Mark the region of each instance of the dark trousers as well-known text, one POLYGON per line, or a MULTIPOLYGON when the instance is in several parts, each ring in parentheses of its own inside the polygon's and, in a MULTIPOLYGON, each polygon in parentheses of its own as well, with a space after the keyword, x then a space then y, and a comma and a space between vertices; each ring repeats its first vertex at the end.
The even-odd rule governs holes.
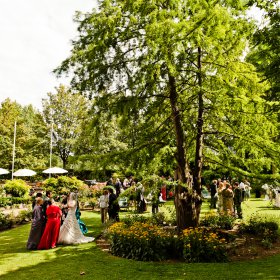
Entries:
POLYGON ((210 204, 210 208, 212 209, 216 209, 217 198, 214 194, 214 196, 211 196, 210 204))
POLYGON ((242 215, 241 202, 235 202, 234 205, 234 213, 237 214, 238 218, 242 219, 242 215))

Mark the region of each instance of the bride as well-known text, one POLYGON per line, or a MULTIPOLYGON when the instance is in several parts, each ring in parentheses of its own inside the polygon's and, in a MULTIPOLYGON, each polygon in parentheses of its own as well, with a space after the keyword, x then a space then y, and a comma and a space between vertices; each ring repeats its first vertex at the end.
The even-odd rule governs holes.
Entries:
POLYGON ((58 241, 59 244, 76 244, 92 242, 95 239, 92 237, 87 237, 82 234, 81 230, 75 215, 77 206, 77 194, 72 192, 71 191, 68 201, 68 213, 66 218, 64 221, 63 225, 61 226, 58 241))

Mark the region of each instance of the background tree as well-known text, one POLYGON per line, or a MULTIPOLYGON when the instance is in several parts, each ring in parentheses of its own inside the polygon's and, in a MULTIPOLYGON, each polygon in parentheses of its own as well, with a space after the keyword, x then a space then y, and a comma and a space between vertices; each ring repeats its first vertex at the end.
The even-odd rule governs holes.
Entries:
POLYGON ((47 128, 40 112, 34 109, 31 105, 27 106, 22 106, 17 103, 7 99, 1 104, 0 111, 0 156, 1 167, 2 166, 11 170, 12 164, 13 138, 14 138, 14 123, 17 122, 16 132, 15 169, 22 168, 45 168, 47 160, 49 142, 47 138, 47 128))
POLYGON ((88 100, 84 97, 82 95, 73 93, 70 89, 62 85, 56 88, 56 93, 48 93, 48 99, 43 99, 43 114, 48 126, 50 132, 52 123, 53 124, 54 138, 54 143, 53 152, 59 155, 63 163, 63 166, 65 169, 68 162, 69 155, 74 152, 74 147, 79 136, 81 132, 81 125, 82 121, 86 118, 88 112, 89 106, 88 100))

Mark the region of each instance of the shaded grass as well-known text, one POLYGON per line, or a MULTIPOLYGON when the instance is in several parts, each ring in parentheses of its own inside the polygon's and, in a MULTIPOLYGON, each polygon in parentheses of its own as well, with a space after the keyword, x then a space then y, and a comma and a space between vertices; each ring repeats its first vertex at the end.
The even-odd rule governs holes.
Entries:
MULTIPOLYGON (((145 279, 210 279, 280 279, 280 254, 263 260, 259 260, 231 263, 205 264, 187 264, 173 261, 165 262, 142 262, 118 258, 103 252, 93 243, 71 246, 60 246, 53 250, 37 251, 27 251, 25 247, 30 228, 30 223, 22 226, 6 231, 0 233, 0 280, 13 279, 68 279, 96 279, 101 280, 106 279, 115 280, 120 279, 124 280, 145 279), (79 272, 84 272, 85 274, 81 276, 79 272)), ((98 236, 102 230, 99 213, 87 212, 82 212, 82 218, 88 226, 90 236, 98 236)), ((260 201, 250 201, 245 204, 243 209, 246 216, 255 211, 266 214, 271 212, 275 214, 270 208, 262 208, 267 206, 267 202, 260 201)), ((203 206, 203 212, 207 211, 208 207, 205 203, 203 206)), ((121 217, 127 214, 125 212, 121 212, 121 217)), ((280 216, 280 212, 276 210, 276 214, 280 216)))

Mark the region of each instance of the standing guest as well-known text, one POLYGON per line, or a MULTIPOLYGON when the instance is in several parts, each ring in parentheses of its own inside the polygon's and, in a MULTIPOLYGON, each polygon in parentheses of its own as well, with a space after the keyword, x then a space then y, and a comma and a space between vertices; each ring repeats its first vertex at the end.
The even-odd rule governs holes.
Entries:
MULTIPOLYGON (((37 199, 38 197, 42 198, 42 193, 36 193, 36 197, 35 195, 33 202, 32 200, 32 208, 33 210, 36 205, 37 199)), ((42 202, 43 204, 43 199, 42 202)))
POLYGON ((134 180, 132 176, 129 177, 128 185, 131 186, 132 186, 135 181, 134 180))
POLYGON ((242 197, 242 191, 240 187, 238 182, 235 182, 234 185, 233 194, 234 192, 234 199, 233 197, 234 203, 234 211, 236 215, 237 213, 238 218, 242 219, 242 211, 241 207, 242 197))
POLYGON ((67 195, 63 195, 61 203, 62 216, 61 219, 61 225, 62 225, 67 216, 68 210, 68 204, 67 206, 68 197, 67 195))
POLYGON ((232 215, 233 213, 233 192, 231 187, 229 183, 226 183, 225 187, 222 192, 223 202, 223 211, 225 214, 229 214, 232 215))
POLYGON ((42 208, 43 200, 41 197, 37 197, 36 199, 36 203, 34 207, 32 215, 32 219, 31 228, 29 236, 27 243, 27 249, 29 250, 33 250, 37 249, 37 247, 40 241, 43 231, 43 219, 42 208))
POLYGON ((213 180, 211 184, 210 185, 210 189, 211 201, 210 208, 212 209, 216 209, 217 195, 217 180, 213 180))
POLYGON ((244 180, 242 180, 239 185, 240 188, 242 193, 242 201, 246 200, 245 199, 245 185, 243 181, 244 180))
POLYGON ((127 178, 125 178, 123 182, 123 189, 126 190, 129 186, 129 182, 127 178))
POLYGON ((160 190, 157 189, 153 191, 152 194, 152 202, 151 200, 152 206, 152 214, 155 214, 159 212, 159 205, 160 201, 159 199, 161 194, 160 190))
POLYGON ((119 215, 118 213, 120 208, 119 207, 116 195, 114 194, 113 189, 109 188, 109 192, 108 209, 109 219, 116 221, 119 221, 119 215))
POLYGON ((136 195, 137 209, 138 213, 144 213, 142 212, 146 211, 146 204, 144 196, 144 193, 145 189, 143 185, 139 182, 138 182, 136 186, 136 195))
POLYGON ((103 191, 103 195, 101 195, 99 199, 99 204, 101 216, 101 221, 103 224, 107 222, 107 217, 109 202, 108 192, 109 191, 105 190, 103 191))
POLYGON ((115 185, 116 193, 117 198, 118 197, 121 191, 122 184, 119 178, 117 178, 116 181, 115 185))
POLYGON ((114 184, 113 185, 113 180, 111 177, 106 183, 107 186, 113 186, 114 184))
POLYGON ((161 189, 162 199, 165 200, 167 199, 167 195, 166 184, 162 185, 161 189))
POLYGON ((223 182, 220 181, 218 187, 218 211, 219 213, 223 213, 223 198, 222 191, 223 191, 225 187, 223 183, 223 182))
POLYGON ((169 175, 168 177, 168 181, 172 182, 173 181, 174 181, 172 177, 169 175))
POLYGON ((81 211, 80 211, 78 199, 77 200, 77 205, 75 215, 81 231, 84 235, 85 234, 89 231, 88 230, 85 223, 82 221, 80 217, 81 217, 81 211))
POLYGON ((52 192, 48 190, 46 192, 46 198, 45 196, 44 201, 42 205, 42 211, 43 215, 44 227, 46 224, 47 220, 47 216, 46 211, 49 204, 49 202, 52 198, 52 192))
POLYGON ((245 187, 244 185, 245 193, 245 200, 248 200, 250 197, 250 193, 251 189, 250 184, 246 179, 244 182, 245 187))
POLYGON ((58 239, 60 227, 60 224, 62 213, 59 207, 55 205, 53 200, 49 199, 51 200, 48 200, 48 206, 46 211, 47 219, 46 227, 45 227, 43 235, 38 246, 38 249, 46 249, 55 248, 58 239))

